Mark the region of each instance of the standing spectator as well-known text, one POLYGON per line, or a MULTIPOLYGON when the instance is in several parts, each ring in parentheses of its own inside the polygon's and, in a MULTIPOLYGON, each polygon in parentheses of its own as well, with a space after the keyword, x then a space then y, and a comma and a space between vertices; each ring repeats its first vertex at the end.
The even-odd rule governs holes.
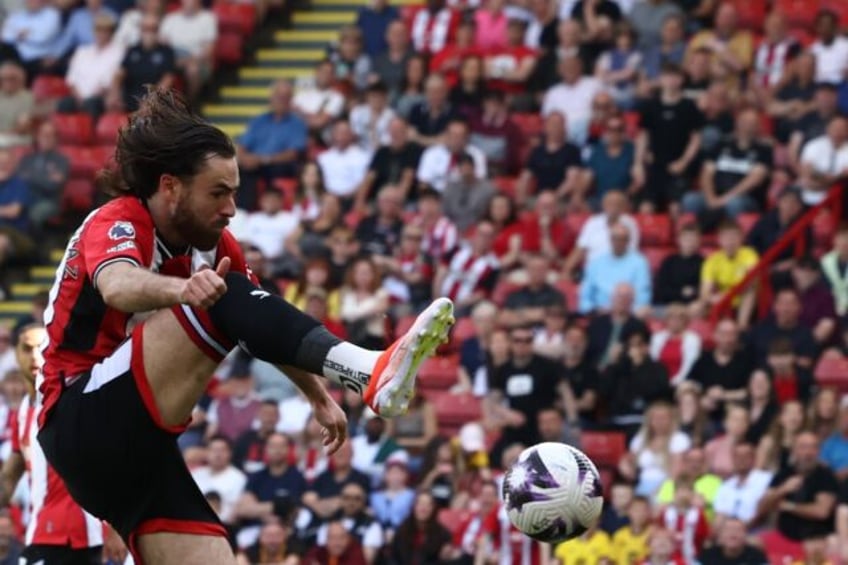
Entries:
POLYGON ((194 98, 199 94, 202 87, 211 75, 213 64, 214 47, 218 32, 217 18, 212 11, 204 8, 199 0, 181 0, 181 9, 166 15, 161 23, 160 35, 163 41, 174 49, 177 55, 177 64, 185 74, 189 97, 194 98))
POLYGON ((583 67, 580 59, 574 56, 569 56, 562 59, 559 63, 558 69, 561 81, 546 91, 542 104, 542 114, 546 115, 556 112, 563 114, 569 123, 569 136, 571 140, 581 143, 588 138, 591 115, 592 101, 597 93, 603 89, 602 83, 593 77, 583 76, 583 67))
POLYGON ((237 142, 237 158, 239 163, 241 184, 237 198, 240 209, 252 210, 256 207, 258 192, 258 183, 261 179, 269 189, 277 178, 294 178, 297 173, 297 168, 307 144, 307 127, 303 120, 292 111, 293 88, 290 82, 281 79, 272 85, 268 111, 252 119, 248 124, 245 132, 237 142))
POLYGON ((821 275, 819 262, 811 256, 806 256, 798 259, 792 269, 792 277, 795 289, 798 291, 802 306, 800 318, 802 324, 811 330, 816 341, 821 346, 828 344, 836 334, 838 321, 834 307, 834 298, 829 287, 821 275))
POLYGON ((389 295, 381 286, 381 276, 374 261, 367 257, 361 257, 349 266, 345 285, 342 289, 340 299, 341 307, 340 318, 344 322, 350 341, 362 347, 378 350, 385 346, 385 325, 384 318, 389 306, 389 295))
POLYGON ((842 483, 848 476, 848 397, 843 397, 840 403, 840 410, 837 430, 823 442, 820 455, 821 461, 831 469, 838 480, 842 483))
POLYGON ((733 518, 725 520, 721 528, 714 528, 718 534, 718 543, 702 552, 699 560, 702 565, 739 565, 768 563, 768 559, 761 549, 748 543, 746 521, 741 519, 733 518))
POLYGON ((633 287, 627 283, 621 283, 613 291, 610 312, 593 317, 590 321, 587 330, 589 340, 587 356, 593 365, 604 368, 618 360, 623 348, 625 337, 636 331, 642 331, 647 332, 647 326, 633 314, 634 292, 633 287))
POLYGON ((819 137, 810 140, 804 145, 800 155, 800 175, 798 179, 798 184, 802 190, 802 198, 805 204, 814 205, 821 202, 835 183, 845 178, 848 173, 848 119, 838 114, 828 122, 826 133, 819 137))
POLYGON ((559 112, 553 112, 545 116, 541 142, 532 149, 524 167, 516 183, 516 200, 522 204, 534 191, 538 193, 552 191, 561 196, 574 194, 580 185, 580 173, 583 163, 579 148, 567 140, 566 116, 559 112))
POLYGON ((279 420, 279 402, 271 399, 262 401, 256 415, 256 426, 242 433, 237 439, 234 444, 232 460, 234 465, 248 473, 254 473, 265 467, 265 458, 264 448, 268 439, 275 430, 279 420))
POLYGON ((283 195, 278 189, 269 187, 263 193, 259 201, 259 210, 251 213, 245 222, 242 235, 240 239, 259 249, 265 258, 271 261, 275 261, 283 255, 285 240, 297 229, 299 222, 296 214, 290 211, 283 210, 283 195))
POLYGON ((47 121, 41 123, 37 130, 35 142, 35 151, 23 157, 18 168, 18 174, 27 186, 30 192, 30 200, 29 217, 34 229, 41 231, 48 220, 56 216, 60 211, 61 205, 62 191, 68 179, 70 171, 70 164, 68 159, 57 150, 58 142, 56 128, 51 122, 47 121))
POLYGON ((26 0, 23 7, 8 14, 3 23, 0 33, 0 39, 14 45, 30 80, 52 62, 53 48, 54 41, 58 36, 62 28, 61 14, 53 5, 45 0, 26 0))
POLYGON ((765 360, 771 344, 778 338, 787 339, 791 344, 791 349, 797 356, 797 361, 799 366, 807 369, 812 368, 813 362, 818 352, 818 348, 810 329, 800 323, 801 304, 799 294, 793 289, 782 289, 775 294, 772 312, 772 316, 761 321, 753 327, 749 339, 749 343, 758 362, 765 360))
POLYGON ((695 50, 704 46, 711 51, 711 59, 712 77, 722 81, 728 88, 737 89, 742 77, 752 66, 754 51, 754 40, 752 35, 747 29, 739 29, 737 9, 732 3, 726 2, 720 4, 715 13, 714 24, 713 28, 698 32, 691 40, 689 44, 689 50, 695 50))
POLYGON ((677 252, 666 257, 660 265, 654 280, 654 287, 653 304, 662 306, 666 306, 675 302, 687 305, 697 301, 700 283, 700 276, 703 260, 700 250, 700 233, 698 227, 693 222, 680 226, 677 235, 677 252))
POLYGON ((376 208, 374 213, 362 219, 356 228, 355 235, 362 252, 372 256, 377 256, 379 261, 392 255, 400 242, 400 238, 404 223, 402 219, 403 203, 402 195, 399 188, 387 184, 380 191, 377 197, 376 208))
MULTIPOLYGON (((638 432, 631 440, 628 447, 629 453, 623 457, 618 466, 620 472, 625 478, 637 481, 636 494, 653 497, 665 480, 680 468, 681 455, 691 447, 691 440, 682 432, 675 428, 673 406, 664 402, 656 401, 645 405, 644 419, 638 432)), ((647 345, 637 345, 635 337, 640 337, 635 333, 631 350, 641 347, 646 349, 647 345)), ((637 401, 644 401, 644 393, 648 390, 642 390, 637 401)))
POLYGON ((673 385, 678 385, 686 378, 701 354, 701 338, 694 332, 688 329, 689 319, 688 313, 684 305, 677 303, 671 303, 665 310, 665 328, 652 336, 651 343, 651 356, 665 366, 673 385))
POLYGON ((359 29, 364 42, 364 53, 372 59, 385 53, 389 47, 387 34, 391 24, 400 17, 397 8, 390 5, 388 0, 373 0, 370 5, 361 7, 358 12, 356 25, 359 29))
POLYGON ((208 465, 192 470, 192 475, 199 488, 205 495, 211 492, 216 492, 221 498, 221 509, 219 515, 224 524, 233 524, 235 517, 235 506, 246 485, 246 478, 243 472, 231 465, 231 445, 229 440, 221 436, 210 438, 207 450, 208 465))
POLYGON ((355 144, 350 124, 343 120, 334 124, 332 131, 332 144, 330 148, 319 155, 317 160, 325 182, 325 187, 328 192, 338 197, 348 206, 352 204, 357 189, 367 173, 370 157, 359 145, 355 144))
POLYGON ((121 108, 128 112, 137 111, 139 98, 144 94, 146 85, 151 84, 161 89, 167 89, 172 86, 176 77, 176 55, 173 48, 161 42, 159 36, 160 19, 158 15, 147 14, 142 17, 140 24, 140 39, 138 43, 129 46, 120 67, 114 75, 110 100, 112 106, 121 108))
POLYGON ((411 56, 409 32, 403 22, 398 20, 394 20, 387 24, 384 41, 384 46, 377 54, 370 51, 369 44, 378 41, 366 32, 366 51, 372 59, 372 76, 385 85, 392 99, 398 96, 408 62, 411 56))
POLYGON ((632 175, 633 167, 635 160, 635 145, 626 137, 626 124, 621 116, 615 115, 605 120, 602 138, 591 146, 586 165, 584 182, 586 187, 593 190, 589 198, 590 206, 593 210, 598 210, 605 195, 609 192, 615 190, 632 194, 641 188, 632 175))
POLYGON ((313 83, 309 88, 299 89, 293 100, 294 110, 299 113, 306 123, 311 133, 320 134, 336 119, 341 116, 345 106, 345 100, 341 93, 334 88, 334 70, 333 63, 326 59, 321 61, 316 65, 313 83))
POLYGON ((834 84, 838 84, 844 81, 846 77, 846 68, 848 68, 848 39, 839 34, 839 15, 829 10, 822 10, 817 15, 815 25, 817 40, 811 45, 810 49, 816 60, 816 81, 834 84))
POLYGON ((683 17, 683 12, 676 3, 669 0, 640 0, 634 4, 628 18, 638 34, 639 39, 638 46, 644 50, 661 43, 661 31, 664 23, 670 16, 683 17))
POLYGON ((685 19, 679 14, 671 14, 664 19, 661 25, 660 41, 642 48, 643 65, 642 69, 643 75, 642 94, 650 94, 657 85, 662 68, 669 63, 679 66, 683 65, 686 51, 685 34, 685 19))
POLYGON ((29 189, 22 179, 16 174, 14 156, 6 149, 0 149, 0 265, 10 258, 25 258, 33 251, 33 244, 28 234, 29 226, 28 208, 30 203, 29 189))
POLYGON ((414 186, 415 177, 422 151, 421 147, 416 143, 409 140, 407 124, 403 118, 393 116, 388 123, 386 130, 388 141, 377 149, 370 161, 367 173, 357 189, 354 209, 361 211, 365 210, 368 204, 372 203, 379 189, 387 185, 395 185, 401 190, 404 202, 414 201, 417 196, 414 186))
POLYGON ((72 55, 65 80, 71 91, 71 96, 61 99, 57 107, 59 112, 69 113, 81 111, 91 115, 95 122, 104 111, 106 97, 121 66, 124 56, 124 50, 122 46, 112 41, 115 24, 114 17, 104 14, 98 14, 94 19, 94 30, 95 38, 93 43, 79 46, 72 55))
POLYGON ((448 181, 444 191, 442 203, 446 217, 452 222, 460 232, 465 232, 478 222, 484 218, 490 206, 491 199, 498 193, 488 180, 477 176, 473 157, 467 153, 462 153, 458 158, 459 178, 448 181))
MULTIPOLYGON (((742 231, 738 224, 727 219, 719 226, 718 237, 719 249, 708 256, 702 265, 699 295, 701 312, 706 313, 723 298, 725 293, 737 285, 758 262, 759 258, 755 250, 742 244, 742 231)), ((737 321, 742 328, 746 328, 754 308, 754 294, 750 288, 733 304, 737 309, 737 321)))
POLYGON ((755 468, 755 448, 753 444, 742 440, 734 445, 732 451, 732 475, 723 481, 715 497, 714 508, 716 514, 714 526, 718 533, 732 521, 738 520, 747 525, 751 524, 756 515, 758 502, 769 487, 773 475, 771 471, 755 468))
POLYGON ((688 173, 701 147, 700 130, 703 124, 703 117, 693 102, 683 96, 683 74, 680 68, 672 64, 666 64, 661 71, 660 80, 661 92, 658 98, 646 103, 641 113, 641 130, 637 142, 636 161, 633 174, 638 184, 644 178, 644 185, 639 197, 641 202, 650 210, 663 210, 668 206, 672 211, 678 209, 679 200, 687 188, 688 173))
POLYGON ((470 155, 474 162, 475 176, 480 179, 487 178, 487 167, 485 155, 476 147, 469 143, 469 125, 463 121, 454 120, 446 125, 443 141, 428 147, 421 156, 416 176, 419 181, 427 184, 434 189, 440 192, 444 191, 449 181, 457 178, 460 174, 459 165, 460 157, 464 154, 470 155))
POLYGON ((354 135, 357 139, 360 146, 372 156, 379 147, 390 142, 389 125, 395 116, 394 112, 388 105, 388 89, 382 82, 374 82, 367 86, 365 97, 365 103, 357 105, 351 110, 349 118, 354 135))
POLYGON ((433 54, 438 52, 452 41, 459 20, 458 13, 446 6, 445 0, 428 0, 424 8, 417 12, 411 24, 411 34, 415 51, 425 54, 433 54))
POLYGON ((339 38, 338 43, 329 47, 327 57, 333 65, 336 82, 344 91, 361 92, 367 87, 371 69, 371 61, 367 54, 363 53, 363 39, 361 30, 354 25, 344 25, 339 31, 339 38))
POLYGON ((26 86, 26 76, 24 68, 15 61, 6 61, 0 65, 0 146, 26 145, 30 139, 28 135, 34 118, 35 102, 34 95, 26 86))
POLYGON ((336 520, 327 524, 326 544, 322 546, 314 546, 307 554, 304 559, 304 565, 367 565, 361 545, 353 536, 345 526, 341 520, 336 520))
POLYGON ((425 146, 431 146, 437 144, 443 139, 442 135, 454 120, 458 120, 457 109, 452 106, 449 97, 448 85, 443 76, 436 74, 430 74, 424 83, 424 100, 411 107, 408 118, 411 129, 411 136, 413 140, 425 146))
POLYGON ((834 234, 833 243, 833 249, 821 258, 821 267, 833 294, 836 313, 840 318, 848 314, 848 225, 841 225, 834 234))

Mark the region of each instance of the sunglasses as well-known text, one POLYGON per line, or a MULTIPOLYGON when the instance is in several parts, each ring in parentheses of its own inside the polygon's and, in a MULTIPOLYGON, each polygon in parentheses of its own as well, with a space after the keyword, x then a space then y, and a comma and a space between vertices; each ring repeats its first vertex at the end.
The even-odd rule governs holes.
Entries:
POLYGON ((532 343, 533 339, 532 337, 520 338, 515 337, 511 339, 513 343, 525 344, 529 344, 532 343))

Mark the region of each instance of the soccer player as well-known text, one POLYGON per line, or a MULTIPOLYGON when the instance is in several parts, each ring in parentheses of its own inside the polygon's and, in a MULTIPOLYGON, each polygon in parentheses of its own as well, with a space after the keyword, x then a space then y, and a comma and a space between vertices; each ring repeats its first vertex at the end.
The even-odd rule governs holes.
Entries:
POLYGON ((25 471, 29 471, 31 501, 30 516, 25 535, 25 547, 20 564, 25 565, 47 563, 59 565, 98 565, 102 563, 104 526, 101 521, 87 513, 74 502, 61 480, 47 463, 36 437, 35 379, 44 362, 39 347, 46 335, 44 327, 32 323, 19 330, 15 346, 16 359, 28 392, 11 422, 12 455, 3 463, 0 493, 0 506, 6 505, 25 471))
POLYGON ((453 305, 448 299, 437 299, 418 318, 409 331, 385 351, 369 351, 339 340, 312 318, 258 287, 233 236, 225 228, 235 212, 234 196, 240 181, 233 143, 223 132, 203 120, 174 92, 151 89, 118 137, 115 173, 102 175, 118 196, 89 215, 71 239, 56 276, 45 318, 48 336, 39 391, 43 398, 38 438, 48 459, 64 480, 73 498, 91 513, 106 521, 126 540, 138 565, 228 565, 236 563, 222 525, 192 480, 176 442, 219 362, 237 345, 261 359, 281 367, 310 400, 316 420, 324 427, 327 450, 334 451, 345 441, 346 418, 316 374, 357 391, 374 411, 386 418, 404 413, 412 396, 418 367, 446 337, 453 320, 453 305))

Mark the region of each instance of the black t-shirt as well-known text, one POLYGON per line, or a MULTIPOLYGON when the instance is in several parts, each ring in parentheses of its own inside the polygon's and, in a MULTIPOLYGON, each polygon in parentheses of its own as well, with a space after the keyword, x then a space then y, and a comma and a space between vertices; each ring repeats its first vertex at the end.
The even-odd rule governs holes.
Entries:
MULTIPOLYGON (((616 3, 609 0, 602 0, 596 5, 595 10, 596 16, 606 16, 615 23, 622 19, 621 9, 616 3)), ((584 15, 583 10, 584 0, 579 0, 572 9, 571 14, 571 18, 580 22, 580 23, 584 23, 584 15)))
MULTIPOLYGON (((421 146, 409 141, 400 151, 388 146, 381 146, 374 155, 368 170, 374 173, 376 177, 369 195, 367 199, 372 200, 377 191, 384 186, 399 182, 404 171, 409 170, 416 172, 422 152, 421 146)), ((407 199, 413 199, 411 193, 407 199)))
POLYGON ((704 122, 702 114, 691 100, 684 98, 673 104, 666 104, 660 99, 654 99, 646 103, 641 112, 641 125, 650 134, 650 149, 653 155, 655 164, 667 164, 679 158, 683 155, 692 135, 699 132, 704 122))
POLYGON ((421 136, 436 136, 442 134, 450 121, 458 117, 454 108, 448 104, 442 112, 434 117, 425 101, 417 104, 410 110, 409 123, 421 136))
POLYGON ((675 254, 665 258, 660 266, 654 281, 654 304, 664 305, 676 302, 689 303, 697 299, 700 285, 700 277, 703 257, 698 254, 687 256, 675 254))
POLYGON ((581 167, 583 163, 580 151, 576 146, 568 142, 553 152, 549 152, 544 141, 531 150, 527 163, 527 167, 535 178, 538 191, 555 190, 561 185, 569 167, 581 167))
POLYGON ((519 289, 509 294, 503 306, 507 309, 538 308, 542 307, 561 306, 565 306, 565 299, 561 292, 549 284, 542 287, 542 288, 535 290, 528 288, 519 289))
POLYGON ((799 358, 815 359, 818 352, 818 347, 810 329, 798 323, 792 328, 779 328, 771 317, 757 324, 751 331, 749 342, 758 362, 765 362, 770 344, 776 339, 781 338, 789 340, 792 344, 795 355, 799 358))
POLYGON ((759 548, 750 545, 746 545, 738 556, 732 557, 726 556, 720 547, 714 546, 704 550, 701 554, 699 560, 702 565, 764 565, 770 562, 767 557, 759 548))
MULTIPOLYGON (((563 379, 568 382, 576 399, 579 399, 586 391, 598 391, 600 378, 597 369, 591 365, 585 357, 583 362, 573 367, 563 366, 562 373, 563 379)), ((585 419, 592 420, 595 415, 591 412, 581 412, 580 416, 585 419)))
POLYGON ((753 360, 746 350, 740 348, 731 358, 727 364, 722 365, 718 363, 712 351, 703 352, 693 366, 688 376, 689 379, 700 384, 703 391, 715 386, 720 386, 726 390, 734 391, 747 388, 749 378, 753 368, 753 360))
POLYGON ((627 356, 623 354, 622 360, 608 370, 604 376, 604 384, 603 388, 605 396, 608 400, 611 416, 619 418, 632 418, 640 416, 653 403, 660 400, 673 400, 673 393, 665 367, 652 359, 646 359, 640 366, 634 366, 627 356))
POLYGON ((148 51, 140 45, 136 45, 128 50, 122 63, 122 68, 126 73, 123 86, 124 101, 129 111, 133 111, 138 107, 136 98, 144 94, 145 85, 158 83, 165 75, 176 71, 176 59, 174 51, 169 45, 158 45, 148 51))
MULTIPOLYGON (((834 516, 830 516, 824 520, 813 520, 801 518, 789 512, 778 512, 777 529, 781 534, 790 539, 799 541, 804 539, 824 537, 834 532, 834 516)), ((818 494, 825 493, 839 494, 839 486, 836 478, 832 471, 825 466, 820 465, 809 474, 805 476, 801 487, 796 491, 786 496, 783 500, 803 504, 814 502, 818 494)), ((772 480, 770 487, 774 488, 778 487, 797 472, 793 469, 785 469, 778 472, 772 480)))
MULTIPOLYGON (((730 139, 719 144, 709 159, 715 165, 714 182, 715 189, 718 196, 727 193, 737 184, 743 180, 757 165, 762 165, 769 171, 772 166, 772 151, 769 146, 755 141, 749 148, 741 148, 735 139, 730 139)), ((761 204, 765 201, 765 193, 768 182, 766 178, 760 185, 753 188, 748 194, 761 204)))
POLYGON ((320 474, 316 479, 309 490, 315 492, 319 498, 331 498, 340 495, 344 486, 351 483, 355 483, 359 485, 369 494, 371 490, 371 482, 369 477, 356 469, 352 469, 346 477, 340 481, 336 479, 333 471, 328 469, 320 474))
POLYGON ((252 493, 261 502, 269 502, 277 498, 288 497, 298 502, 307 488, 307 483, 301 472, 295 467, 289 467, 281 476, 274 476, 267 468, 249 475, 245 490, 252 493))
POLYGON ((403 224, 399 219, 390 225, 385 225, 380 223, 374 214, 363 219, 358 225, 355 233, 356 239, 359 243, 362 251, 371 255, 379 255, 386 256, 391 255, 394 249, 399 242, 403 224))
POLYGON ((536 418, 540 410, 554 406, 558 397, 557 385, 561 378, 562 371, 558 365, 535 354, 528 365, 519 367, 511 360, 498 368, 490 378, 489 389, 501 391, 509 407, 523 414, 526 419, 525 425, 518 429, 508 427, 504 431, 504 435, 510 442, 519 441, 529 445, 538 441, 536 418))

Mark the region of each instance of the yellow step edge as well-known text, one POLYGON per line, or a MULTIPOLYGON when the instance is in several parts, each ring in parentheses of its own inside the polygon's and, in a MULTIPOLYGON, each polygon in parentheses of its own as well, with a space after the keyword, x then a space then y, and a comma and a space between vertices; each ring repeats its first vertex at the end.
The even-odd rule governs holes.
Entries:
POLYGON ((30 268, 30 277, 38 279, 47 278, 52 279, 55 277, 56 271, 56 266, 39 266, 30 268))
POLYGON ((5 314, 14 314, 21 315, 29 313, 32 307, 28 301, 7 301, 5 302, 0 302, 0 315, 5 314))
POLYGON ((275 33, 273 38, 277 41, 288 41, 295 42, 299 41, 308 42, 330 42, 338 39, 338 30, 283 30, 275 33))
POLYGON ((267 105, 244 105, 232 104, 230 105, 224 104, 222 105, 208 105, 203 107, 203 114, 210 118, 225 116, 231 116, 248 118, 252 118, 267 111, 268 109, 267 105))
POLYGON ((257 53, 257 59, 260 61, 278 61, 282 62, 289 61, 319 61, 325 57, 326 51, 319 49, 311 49, 295 50, 279 48, 275 49, 260 49, 257 53))
POLYGON ((226 134, 233 138, 238 137, 244 133, 245 129, 245 124, 237 124, 230 123, 226 124, 217 124, 217 127, 226 134))
POLYGON ((296 12, 293 17, 293 21, 295 25, 300 24, 350 24, 356 21, 357 14, 354 11, 343 11, 313 12, 296 12))
POLYGON ((55 249, 50 252, 50 261, 58 263, 63 259, 65 251, 64 249, 55 249))
POLYGON ((51 285, 35 283, 16 283, 11 286, 11 291, 13 296, 27 295, 30 296, 43 291, 49 290, 50 286, 51 285))
POLYGON ((313 73, 313 69, 309 68, 299 67, 265 68, 258 67, 243 68, 239 71, 239 75, 242 79, 251 80, 273 80, 281 78, 295 78, 307 76, 313 73))
POLYGON ((270 95, 270 88, 266 87, 234 86, 236 87, 225 87, 221 89, 221 96, 226 99, 229 98, 260 98, 267 99, 270 95))

